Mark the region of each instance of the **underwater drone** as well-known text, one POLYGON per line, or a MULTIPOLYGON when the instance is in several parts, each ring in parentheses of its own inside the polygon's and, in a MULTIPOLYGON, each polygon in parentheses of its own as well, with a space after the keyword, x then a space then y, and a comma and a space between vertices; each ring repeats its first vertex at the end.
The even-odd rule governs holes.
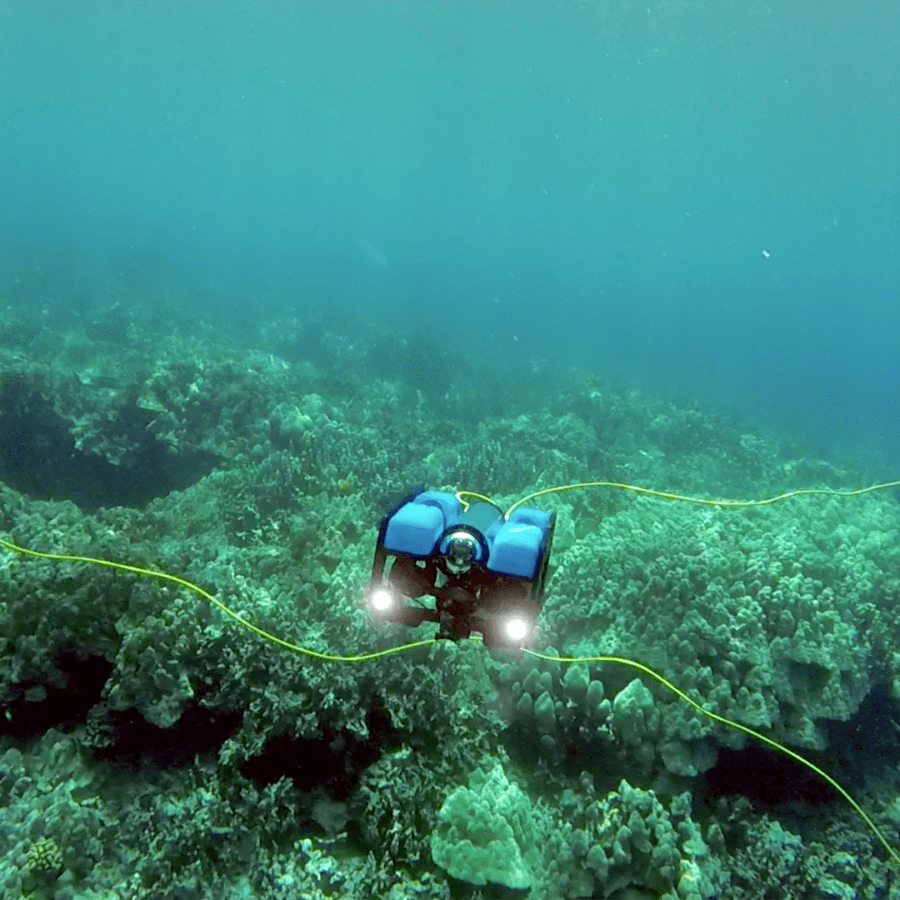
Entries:
POLYGON ((384 517, 379 530, 367 600, 368 609, 377 621, 415 627, 425 622, 438 623, 437 638, 458 641, 480 633, 486 646, 517 650, 530 642, 541 607, 556 515, 532 508, 515 508, 507 517, 494 503, 481 499, 465 507, 456 494, 419 489, 409 494, 384 517), (426 597, 434 599, 434 606, 424 602, 426 597))

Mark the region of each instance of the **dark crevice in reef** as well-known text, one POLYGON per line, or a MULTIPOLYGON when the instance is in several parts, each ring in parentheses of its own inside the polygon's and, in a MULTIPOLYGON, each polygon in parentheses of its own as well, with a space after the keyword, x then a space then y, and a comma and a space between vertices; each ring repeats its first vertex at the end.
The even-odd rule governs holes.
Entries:
POLYGON ((245 761, 240 770, 242 775, 260 786, 269 785, 284 777, 289 777, 300 791, 309 792, 316 788, 322 788, 334 799, 343 800, 350 796, 357 785, 364 770, 376 762, 388 746, 393 746, 397 739, 377 698, 372 698, 367 715, 368 738, 364 739, 322 724, 318 735, 308 739, 285 734, 270 739, 260 754, 245 761))
POLYGON ((241 721, 241 713, 209 710, 193 702, 187 705, 179 720, 171 727, 162 728, 149 723, 137 710, 113 711, 99 708, 91 723, 87 741, 97 757, 113 764, 137 771, 147 768, 164 769, 191 765, 197 756, 217 752, 223 743, 237 731, 241 721))
MULTIPOLYGON (((773 808, 783 804, 800 802, 806 805, 821 806, 838 800, 835 790, 809 769, 786 755, 756 744, 750 744, 742 750, 721 749, 716 765, 705 774, 705 793, 708 798, 737 795, 746 797, 758 808, 773 808)), ((816 754, 814 761, 819 765, 823 764, 816 754)), ((812 754, 805 752, 804 756, 811 758, 812 754)))
POLYGON ((381 752, 377 745, 348 734, 336 733, 324 729, 319 736, 312 738, 297 738, 286 734, 270 739, 261 753, 245 762, 240 769, 242 775, 260 786, 271 784, 284 777, 290 778, 298 789, 306 793, 320 786, 334 799, 344 799, 352 793, 363 771, 377 760, 381 752))
MULTIPOLYGON (((705 792, 709 798, 740 795, 746 797, 759 809, 775 809, 785 804, 798 803, 814 807, 844 801, 832 786, 806 766, 784 754, 751 741, 743 750, 720 750, 716 765, 704 775, 705 792)), ((852 794, 862 786, 865 774, 880 770, 892 773, 900 763, 900 703, 892 697, 888 686, 877 686, 869 694, 849 721, 830 721, 826 726, 828 749, 825 753, 802 748, 791 748, 827 773, 852 794)))
POLYGON ((832 722, 829 727, 828 741, 840 770, 836 774, 842 779, 857 778, 862 782, 862 773, 871 773, 879 770, 895 772, 900 764, 900 702, 894 698, 889 683, 880 683, 866 696, 855 715, 848 722, 832 722))
POLYGON ((85 658, 62 652, 55 657, 57 673, 53 684, 33 682, 8 685, 0 702, 0 734, 20 740, 27 740, 39 737, 52 728, 65 728, 84 722, 91 708, 100 701, 103 688, 112 670, 112 663, 96 655, 85 658))
POLYGON ((122 506, 140 508, 154 498, 188 487, 209 472, 219 460, 214 455, 193 452, 179 456, 157 441, 148 430, 146 415, 134 406, 116 410, 115 421, 110 426, 109 444, 125 443, 129 448, 127 463, 115 463, 100 454, 83 452, 78 447, 69 422, 57 412, 39 389, 22 379, 7 378, 0 386, 0 481, 34 500, 70 500, 87 513, 103 507, 122 506))

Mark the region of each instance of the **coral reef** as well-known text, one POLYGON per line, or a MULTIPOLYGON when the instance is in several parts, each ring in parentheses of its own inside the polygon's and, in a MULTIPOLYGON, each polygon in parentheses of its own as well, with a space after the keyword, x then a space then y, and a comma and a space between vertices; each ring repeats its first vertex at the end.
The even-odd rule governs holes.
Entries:
MULTIPOLYGON (((320 662, 263 641, 177 583, 101 566, 0 554, 0 803, 0 893, 11 898, 385 897, 389 900, 497 897, 697 900, 801 896, 884 898, 895 879, 872 832, 835 796, 820 796, 771 750, 750 756, 747 735, 711 722, 654 682, 621 665, 554 663, 553 655, 621 655, 649 663, 706 706, 808 754, 850 787, 893 843, 900 834, 896 687, 900 682, 900 510, 894 497, 802 498, 751 509, 693 506, 604 488, 541 498, 560 517, 539 638, 551 660, 447 643, 359 664, 320 662), (726 784, 723 774, 766 764, 773 786, 766 796, 726 784)), ((478 354, 454 356, 458 382, 401 376, 421 352, 402 334, 341 341, 310 326, 261 323, 251 348, 214 333, 152 340, 131 324, 119 343, 74 331, 63 341, 36 327, 21 346, 0 346, 0 429, 9 437, 0 454, 0 533, 27 548, 121 561, 187 578, 260 627, 302 648, 350 654, 394 646, 410 636, 398 627, 375 629, 361 604, 377 527, 386 505, 414 484, 480 490, 508 503, 542 487, 602 478, 712 496, 760 497, 801 486, 864 484, 865 473, 806 458, 783 441, 575 373, 536 379, 523 391, 520 367, 481 369, 478 354), (395 374, 382 362, 386 345, 394 351, 395 374)))

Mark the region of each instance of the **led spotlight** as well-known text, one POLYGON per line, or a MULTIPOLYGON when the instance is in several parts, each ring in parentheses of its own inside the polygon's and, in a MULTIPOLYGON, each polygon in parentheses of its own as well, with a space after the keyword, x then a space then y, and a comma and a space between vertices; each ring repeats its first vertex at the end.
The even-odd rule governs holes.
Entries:
POLYGON ((528 635, 530 631, 530 624, 526 619, 517 615, 507 619, 504 627, 506 635, 509 641, 517 644, 523 641, 528 635))
POLYGON ((369 596, 369 604, 373 611, 379 613, 385 613, 391 610, 396 604, 396 600, 393 593, 386 588, 375 588, 369 596))

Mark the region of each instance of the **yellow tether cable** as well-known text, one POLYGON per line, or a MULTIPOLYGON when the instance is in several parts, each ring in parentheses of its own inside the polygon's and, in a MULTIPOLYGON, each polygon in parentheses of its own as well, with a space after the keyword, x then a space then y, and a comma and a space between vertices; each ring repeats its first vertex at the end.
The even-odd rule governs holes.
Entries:
POLYGON ((503 510, 497 503, 487 496, 471 491, 458 491, 455 495, 466 510, 469 505, 468 500, 473 499, 480 502, 486 503, 496 508, 499 514, 503 515, 503 510))
POLYGON ((260 637, 282 648, 323 661, 338 662, 361 662, 395 654, 419 647, 437 643, 436 639, 427 639, 368 653, 345 656, 329 654, 302 647, 278 637, 254 624, 234 611, 223 602, 195 583, 176 575, 162 571, 144 568, 130 564, 86 556, 45 552, 26 548, 0 538, 0 545, 14 552, 25 555, 50 560, 88 563, 171 582, 186 588, 198 594, 240 625, 260 637))
POLYGON ((752 737, 798 762, 813 772, 839 793, 855 812, 859 815, 896 863, 900 866, 900 854, 888 841, 871 817, 848 792, 833 778, 812 762, 784 745, 756 730, 712 711, 706 708, 664 676, 645 664, 628 658, 611 655, 604 655, 577 657, 561 657, 544 654, 524 647, 523 652, 540 659, 551 662, 568 664, 575 663, 611 663, 630 667, 650 677, 700 713, 715 722, 740 731, 752 737))
POLYGON ((879 490, 900 487, 900 479, 855 490, 839 490, 824 488, 800 489, 763 499, 746 501, 738 500, 701 498, 660 491, 624 483, 605 481, 595 481, 552 487, 536 491, 519 500, 507 509, 504 515, 507 519, 513 511, 526 503, 542 496, 595 487, 606 487, 619 489, 664 500, 670 500, 719 507, 742 508, 770 505, 796 496, 825 495, 851 497, 879 490))

